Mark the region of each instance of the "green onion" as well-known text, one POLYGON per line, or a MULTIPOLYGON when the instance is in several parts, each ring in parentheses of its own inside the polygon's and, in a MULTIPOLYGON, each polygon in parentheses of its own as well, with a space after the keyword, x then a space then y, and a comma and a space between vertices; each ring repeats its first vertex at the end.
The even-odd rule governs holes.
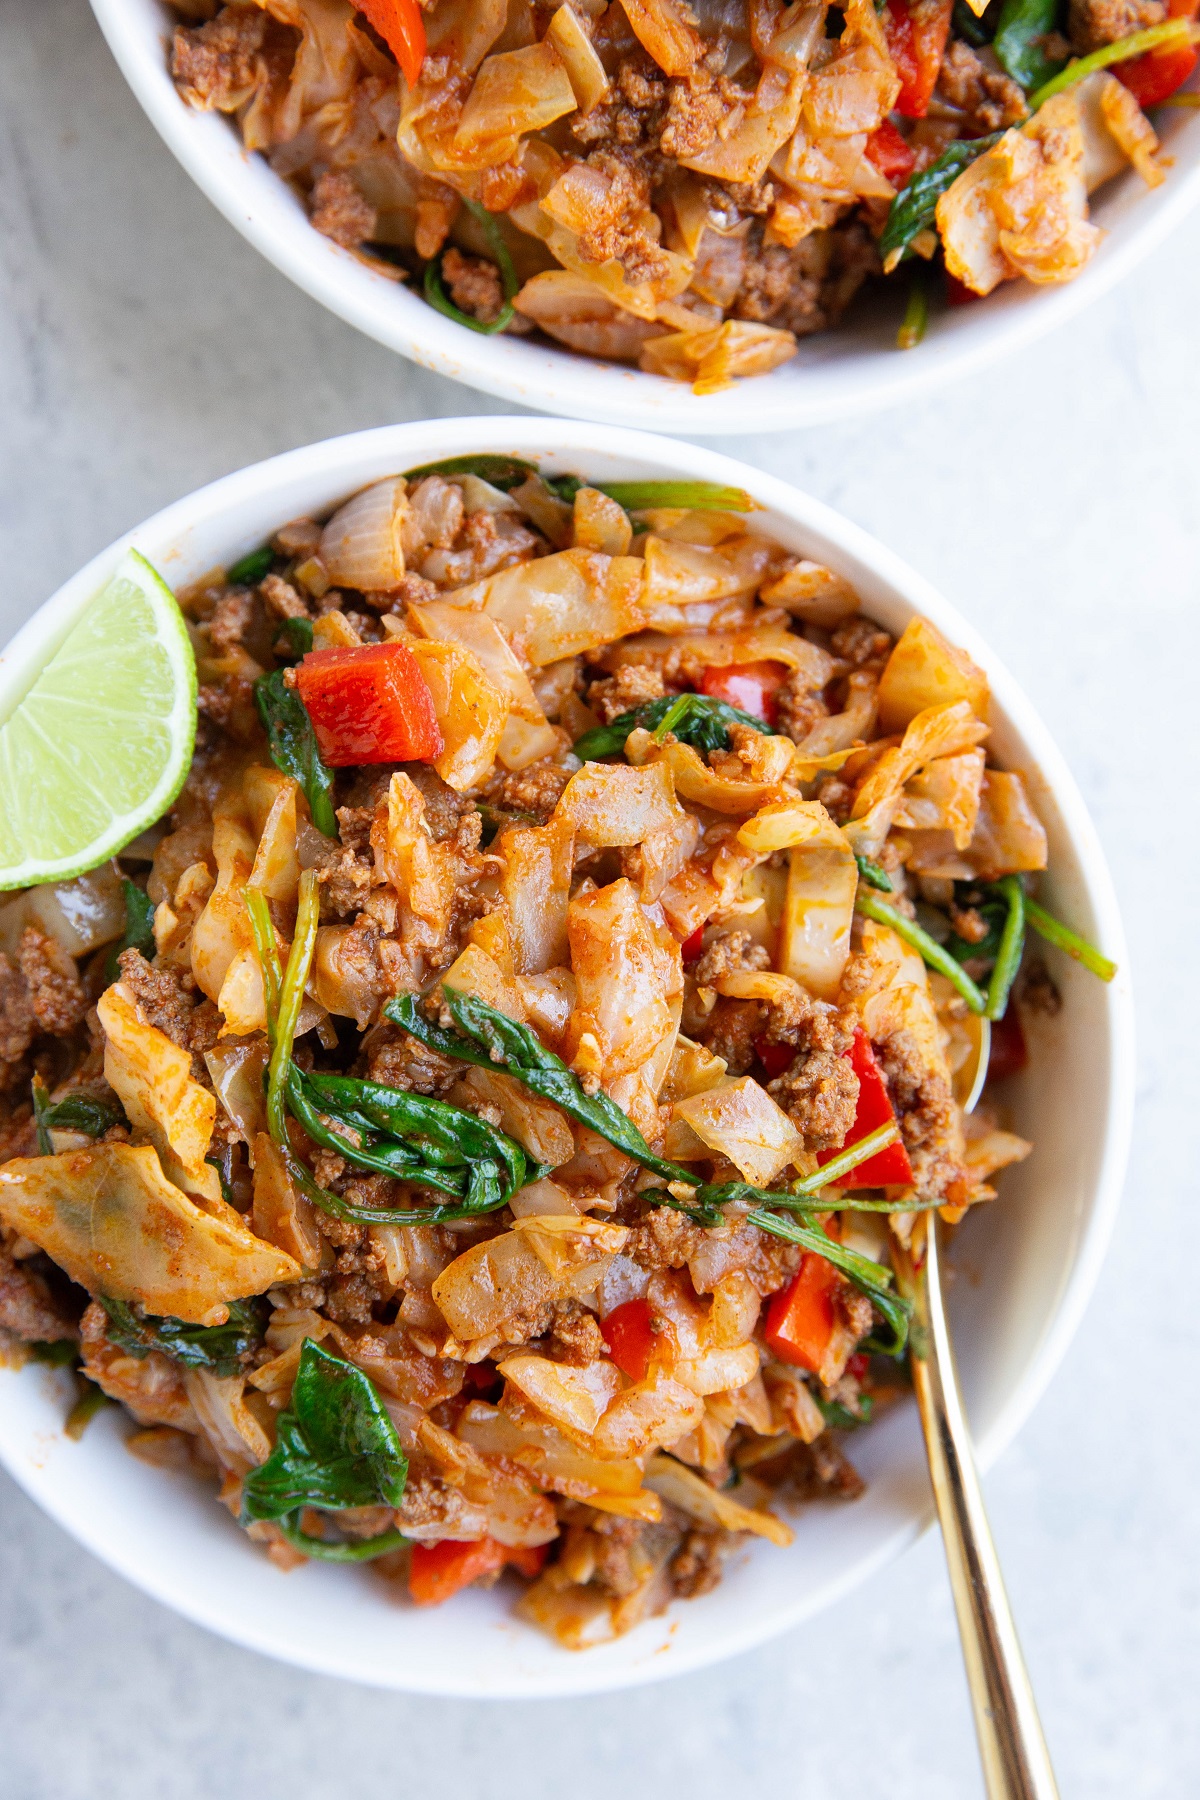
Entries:
POLYGON ((877 246, 887 269, 893 266, 889 260, 897 252, 904 253, 920 232, 933 227, 938 200, 953 184, 963 169, 998 142, 1004 133, 995 132, 973 140, 957 140, 951 143, 933 163, 913 176, 892 200, 885 225, 877 246))
POLYGON ((910 286, 905 313, 897 335, 897 347, 902 350, 914 348, 924 339, 928 321, 928 298, 925 283, 919 275, 914 274, 910 286))
POLYGON ((48 1109, 48 1090, 40 1076, 35 1075, 32 1082, 32 1102, 39 1156, 53 1155, 53 1147, 46 1119, 48 1109))
POLYGON ((1030 95, 1029 104, 1031 112, 1038 110, 1048 99, 1112 64, 1137 57, 1149 51, 1191 42, 1192 22, 1189 18, 1179 17, 1170 19, 1103 46, 1080 59, 1075 60, 1030 95))
POLYGON ((1060 948, 1105 982, 1112 981, 1117 971, 1117 965, 1074 931, 1057 919, 1032 899, 1025 898, 1024 909, 1028 923, 1042 938, 1060 948))
POLYGON ((454 476, 459 475, 472 475, 505 492, 520 484, 530 476, 538 473, 536 465, 520 458, 495 454, 477 454, 447 459, 406 471, 406 480, 413 482, 430 475, 454 476))
POLYGON ((232 565, 227 571, 226 580, 231 584, 240 584, 252 585, 257 584, 269 571, 275 559, 274 552, 267 546, 250 552, 232 565))
POLYGON ((900 1133, 896 1121, 892 1120, 846 1149, 821 1167, 818 1171, 796 1183, 794 1189, 797 1196, 814 1192, 833 1183, 898 1139, 900 1133))
POLYGON ((742 512, 758 510, 757 504, 745 489, 711 483, 676 480, 645 480, 641 481, 623 481, 592 484, 628 511, 664 508, 742 512))
POLYGON ((997 887, 1006 900, 1008 910, 987 990, 987 1003, 984 1016, 991 1021, 1002 1019, 1005 1014, 1011 989, 1019 967, 1024 948, 1026 903, 1024 891, 1017 877, 1011 874, 1002 878, 997 887))
POLYGON ((863 855, 856 853, 856 861, 861 879, 870 886, 882 892, 891 893, 895 891, 895 886, 887 872, 878 863, 863 855))
POLYGON ((285 1102, 292 1048, 314 951, 319 918, 319 893, 317 873, 311 869, 300 873, 299 900, 294 936, 280 990, 275 1034, 268 1072, 268 1123, 271 1136, 278 1145, 285 1148, 288 1143, 285 1102))
POLYGON ((92 1418, 110 1402, 110 1397, 98 1386, 80 1375, 79 1379, 84 1385, 84 1391, 69 1412, 64 1425, 65 1435, 74 1441, 79 1441, 92 1418))
POLYGON ((268 1040, 273 1046, 282 978, 274 928, 265 896, 258 889, 245 888, 243 896, 250 918, 256 951, 263 977, 268 1040))
POLYGON ((482 228, 501 276, 504 304, 495 319, 485 322, 464 313, 450 300, 443 286, 441 276, 441 254, 426 264, 424 279, 424 296, 427 302, 442 314, 480 334, 491 335, 502 332, 514 316, 513 300, 521 287, 511 256, 492 214, 476 202, 464 197, 462 203, 482 228))
POLYGON ((916 923, 905 918, 899 911, 865 892, 860 885, 856 898, 856 908, 866 916, 893 929, 902 939, 919 952, 926 964, 949 979, 973 1012, 984 1014, 987 1003, 985 996, 952 956, 916 923))

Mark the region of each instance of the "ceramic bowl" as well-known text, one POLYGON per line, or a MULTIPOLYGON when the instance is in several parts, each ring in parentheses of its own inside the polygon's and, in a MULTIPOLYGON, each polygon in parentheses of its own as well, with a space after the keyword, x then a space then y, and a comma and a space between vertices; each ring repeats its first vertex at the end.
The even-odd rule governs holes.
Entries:
POLYGON ((1101 295, 1159 241, 1200 196, 1200 118, 1182 109, 1162 109, 1156 118, 1175 163, 1162 187, 1150 193, 1132 173, 1107 186, 1092 213, 1110 235, 1082 276, 1063 287, 1036 288, 1026 282, 1011 282, 985 301, 936 316, 922 345, 901 354, 894 346, 900 311, 895 298, 865 305, 844 328, 802 341, 797 357, 777 371, 700 398, 682 384, 509 335, 483 336, 457 325, 311 228, 299 199, 259 156, 246 154, 237 131, 222 115, 194 111, 180 99, 167 70, 174 18, 162 0, 92 0, 93 9, 117 61, 152 123, 201 188, 234 226, 290 279, 344 320, 413 361, 477 389, 540 411, 699 436, 785 430, 854 416, 920 397, 940 384, 1018 350, 1101 295))
MULTIPOLYGON (((983 1467, 1012 1439, 1050 1378, 1081 1316, 1109 1236, 1127 1155, 1133 1087, 1132 1014, 1121 925, 1105 861, 1075 783, 1034 709, 976 631, 925 580, 860 529, 783 482, 704 449, 601 426, 536 419, 474 418, 390 427, 311 446, 234 473, 166 509, 99 555, 40 608, 0 658, 0 712, 15 696, 132 543, 177 587, 257 546, 286 519, 324 511, 372 480, 450 456, 487 451, 535 457, 545 469, 602 479, 691 478, 745 486, 764 507, 750 523, 795 551, 830 565, 855 584, 867 612, 895 632, 922 613, 985 668, 992 683, 995 757, 1025 774, 1050 839, 1049 904, 1122 964, 1108 987, 1053 950, 1047 953, 1065 1001, 1058 1016, 1035 1023, 1030 1069, 1014 1083, 1014 1126, 1036 1144, 1032 1157, 1002 1177, 1002 1197, 966 1222, 953 1252, 973 1278, 953 1285, 951 1308, 966 1397, 983 1467)), ((123 1414, 103 1411, 78 1443, 62 1435, 71 1378, 33 1363, 18 1372, 0 1368, 0 1458, 29 1494, 86 1547, 163 1603, 236 1642, 311 1669, 400 1690, 475 1697, 573 1695, 646 1683, 723 1659, 813 1617, 913 1542, 932 1516, 918 1420, 904 1404, 855 1437, 852 1454, 869 1487, 856 1504, 800 1509, 790 1550, 760 1544, 735 1554, 721 1587, 603 1647, 571 1654, 513 1616, 514 1587, 467 1592, 442 1609, 417 1611, 365 1571, 316 1563, 284 1575, 240 1531, 207 1487, 148 1466, 125 1451, 123 1414)))

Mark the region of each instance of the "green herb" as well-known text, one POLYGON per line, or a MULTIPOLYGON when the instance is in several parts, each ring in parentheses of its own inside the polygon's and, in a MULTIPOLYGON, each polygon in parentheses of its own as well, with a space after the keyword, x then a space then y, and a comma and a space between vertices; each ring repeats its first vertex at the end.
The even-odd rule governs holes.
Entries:
POLYGON ((964 939, 953 933, 946 939, 945 949, 959 962, 994 960, 998 952, 1008 911, 1006 903, 1000 898, 974 900, 973 908, 986 923, 987 931, 983 938, 974 942, 964 939))
POLYGON ((1070 63, 1031 95, 1028 102, 1031 112, 1038 110, 1048 99, 1113 63, 1135 58, 1151 50, 1184 45, 1191 43, 1192 21, 1185 17, 1175 17, 1131 34, 1070 63))
POLYGON ((545 486, 560 500, 569 505, 573 505, 576 494, 585 486, 595 485, 583 481, 572 475, 549 477, 541 476, 545 486))
POLYGON ((628 511, 663 508, 673 509, 745 512, 757 509, 757 504, 745 489, 701 481, 664 480, 645 480, 641 481, 623 481, 592 484, 628 511))
POLYGON ((521 287, 510 253, 492 214, 475 201, 462 197, 462 203, 482 229, 500 273, 504 303, 495 319, 485 322, 464 313, 451 301, 444 288, 441 275, 442 255, 436 256, 426 264, 424 279, 424 297, 431 306, 456 322, 484 335, 492 335, 504 330, 514 316, 513 301, 521 287))
POLYGON ((857 910, 877 922, 888 926, 920 954, 927 965, 948 978, 974 1013, 984 1013, 987 1003, 984 995, 951 954, 915 922, 908 919, 896 909, 863 890, 860 884, 855 901, 857 910))
POLYGON ((483 826, 481 842, 486 848, 498 832, 516 825, 537 824, 541 821, 539 815, 528 811, 499 809, 487 802, 476 801, 475 806, 481 818, 483 826))
POLYGON ((96 1139, 123 1120, 120 1112, 103 1101, 84 1094, 73 1094, 53 1105, 48 1104, 48 1091, 40 1076, 34 1076, 32 1084, 32 1102, 37 1134, 38 1153, 42 1155, 54 1154, 50 1131, 54 1129, 79 1131, 96 1139))
POLYGON ((933 226, 937 202, 969 164, 1000 140, 1003 132, 994 132, 978 139, 954 141, 928 168, 913 176, 893 199, 879 244, 879 253, 886 263, 897 252, 905 252, 919 233, 933 226))
POLYGON ((122 939, 110 949, 105 966, 106 979, 111 983, 120 977, 119 956, 123 951, 132 948, 147 956, 152 956, 156 949, 153 928, 155 906, 143 889, 127 878, 122 878, 122 885, 125 913, 125 929, 122 939))
POLYGON ((204 1161, 216 1170, 222 1197, 227 1204, 233 1204, 234 1194, 232 1183, 232 1174, 234 1158, 234 1145, 227 1142, 219 1152, 206 1155, 204 1161))
POLYGON ((313 620, 302 616, 293 616, 282 621, 279 634, 287 637, 290 651, 299 658, 312 652, 314 640, 313 620))
POLYGON ((338 828, 332 802, 333 773, 322 760, 311 720, 298 692, 286 684, 282 669, 258 677, 254 684, 255 702, 267 735, 271 757, 280 770, 298 782, 307 797, 313 825, 327 837, 337 839, 338 828))
POLYGON ((289 1541, 309 1555, 329 1560, 365 1560, 398 1548, 406 1540, 394 1529, 369 1539, 335 1543, 302 1532, 298 1518, 306 1506, 329 1513, 369 1506, 399 1507, 403 1498, 408 1466, 394 1425, 373 1383, 360 1369, 308 1338, 302 1350, 290 1407, 278 1416, 276 1445, 267 1461, 245 1478, 243 1485, 243 1521, 268 1520, 278 1523, 289 1541))
POLYGON ((242 1366, 242 1359, 261 1344, 269 1314, 265 1301, 255 1298, 229 1302, 227 1323, 205 1328, 173 1317, 139 1316, 128 1303, 102 1295, 98 1298, 108 1318, 107 1339, 140 1360, 157 1350, 184 1367, 206 1369, 223 1378, 237 1374, 242 1366))
POLYGON ((860 878, 870 886, 882 892, 891 893, 895 891, 895 886, 887 872, 876 862, 866 856, 856 853, 855 859, 858 867, 860 878))
POLYGON ((31 1086, 33 1114, 35 1123, 38 1154, 44 1156, 54 1154, 46 1118, 48 1107, 48 1091, 40 1075, 34 1075, 31 1086))
POLYGON ((820 1393, 814 1393, 813 1397, 824 1418, 827 1427, 846 1430, 855 1429, 869 1422, 873 1409, 873 1401, 869 1395, 860 1395, 858 1403, 858 1411, 852 1411, 838 1400, 826 1400, 820 1393))
POLYGON ((1004 70, 1027 91, 1042 87, 1064 66, 1062 59, 1051 59, 1045 54, 1044 40, 1057 26, 1060 0, 1004 0, 993 42, 995 53, 1004 70))
POLYGON ((1038 903, 1026 896, 1024 903, 1024 909, 1027 922, 1043 939, 1064 951, 1105 982, 1112 981, 1117 971, 1117 966, 1086 940, 1047 911, 1038 903))
POLYGON ((319 887, 316 871, 306 870, 300 874, 297 914, 293 939, 279 992, 270 1059, 268 1064, 267 1107, 268 1130, 278 1146, 287 1146, 288 1140, 285 1113, 285 1097, 289 1082, 292 1048, 314 952, 319 919, 319 887))
POLYGON ((987 23, 996 10, 993 2, 983 16, 977 17, 964 0, 955 0, 952 16, 952 33, 977 49, 991 42, 994 30, 987 23))
POLYGON ((987 991, 987 1004, 984 1016, 994 1022, 1004 1017, 1011 989, 1019 967, 1024 948, 1026 903, 1024 891, 1016 875, 1007 875, 997 885, 1007 905, 1007 913, 987 991))
POLYGON ((260 890, 247 888, 243 892, 243 897, 250 919, 256 952, 263 976, 268 1040, 273 1046, 282 978, 275 933, 266 898, 260 890))
POLYGON ((666 696, 619 716, 609 724, 585 733, 573 746, 574 754, 584 761, 620 753, 632 731, 637 728, 652 730, 660 743, 669 729, 678 739, 702 752, 729 748, 729 727, 734 724, 748 725, 762 735, 777 735, 763 720, 712 696, 688 693, 678 696, 666 696))
POLYGON ((27 1347, 33 1359, 47 1366, 58 1367, 75 1366, 79 1357, 79 1346, 73 1339, 64 1338, 58 1340, 32 1342, 27 1347))
POLYGON ((908 1316, 907 1303, 885 1294, 890 1272, 818 1234, 809 1226, 764 1209, 779 1204, 798 1211, 805 1196, 872 1155, 896 1134, 894 1124, 882 1128, 786 1194, 772 1194, 744 1183, 700 1184, 686 1168, 654 1155, 637 1127, 602 1090, 588 1096, 575 1074, 528 1029, 477 998, 444 990, 445 1004, 458 1028, 455 1032, 432 1024, 422 1013, 415 996, 407 993, 387 1003, 384 1014, 440 1054, 490 1068, 501 1068, 650 1171, 693 1190, 687 1201, 653 1189, 642 1198, 682 1210, 706 1226, 728 1222, 720 1208, 731 1200, 760 1202, 747 1217, 765 1231, 825 1254, 873 1301, 899 1338, 908 1316))
POLYGON ((489 454, 477 454, 448 459, 407 471, 405 479, 411 483, 429 475, 453 476, 458 475, 472 475, 498 489, 506 492, 519 485, 530 476, 538 473, 536 465, 518 457, 489 454))
POLYGON ((275 559, 275 553, 268 547, 264 547, 250 552, 232 565, 227 571, 227 580, 230 584, 243 585, 256 585, 270 571, 275 559))
POLYGON ((903 351, 918 346, 925 336, 928 322, 928 296, 924 279, 915 272, 911 280, 905 313, 897 334, 897 347, 903 351))
POLYGON ((93 1417, 106 1406, 113 1403, 102 1388, 79 1375, 84 1391, 68 1413, 64 1426, 64 1434, 73 1441, 79 1441, 93 1417))
POLYGON ((303 1072, 291 1065, 287 1091, 289 1108, 315 1143, 336 1152, 355 1167, 454 1195, 458 1204, 416 1211, 357 1207, 330 1195, 317 1202, 329 1210, 327 1199, 338 1200, 337 1214, 360 1223, 434 1224, 490 1212, 506 1204, 520 1188, 546 1171, 530 1164, 519 1144, 474 1114, 441 1101, 352 1078, 303 1072))

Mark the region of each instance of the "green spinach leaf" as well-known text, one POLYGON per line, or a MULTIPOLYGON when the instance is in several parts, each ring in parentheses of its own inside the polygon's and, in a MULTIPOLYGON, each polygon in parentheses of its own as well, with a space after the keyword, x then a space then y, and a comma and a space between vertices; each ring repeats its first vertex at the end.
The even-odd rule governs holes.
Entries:
POLYGON ((728 749, 730 744, 729 727, 735 723, 749 726, 762 735, 776 735, 771 727, 759 718, 712 696, 689 693, 681 696, 666 696, 619 716, 610 723, 584 734, 572 748, 582 762, 620 753, 632 731, 638 727, 657 732, 664 727, 673 732, 676 738, 701 752, 728 749), (674 709, 679 709, 674 718, 668 718, 674 709))
POLYGON ((1058 26, 1060 10, 1059 0, 1004 0, 993 42, 994 52, 1005 71, 1028 92, 1041 86, 1065 66, 1063 59, 1051 59, 1045 54, 1044 39, 1058 26))
POLYGON ((141 1316, 127 1303, 102 1295, 98 1298, 108 1317, 107 1335, 110 1341, 140 1360, 156 1349, 183 1367, 205 1369, 224 1378, 239 1373, 243 1358, 261 1342, 268 1316, 267 1304, 259 1298, 229 1302, 229 1320, 222 1326, 202 1327, 171 1317, 141 1316))
POLYGON ((333 773, 322 760, 311 721, 298 691, 286 685, 282 669, 257 678, 254 684, 256 705, 267 735, 272 759, 280 770, 298 782, 307 797, 314 826, 328 838, 338 839, 338 827, 332 801, 333 773))
POLYGON ((125 912, 125 930, 122 939, 110 949, 105 966, 106 977, 111 983, 120 977, 119 955, 132 947, 148 957, 153 957, 156 948, 153 930, 155 906, 143 889, 127 878, 122 878, 122 884, 125 912))
POLYGON ((226 572, 227 581, 231 584, 240 585, 254 585, 261 581, 270 570, 275 560, 275 554, 268 545, 248 553, 232 565, 226 572))
POLYGON ((963 170, 981 154, 998 142, 1003 133, 996 132, 977 139, 954 141, 928 168, 912 177, 893 199, 879 244, 880 255, 886 261, 896 251, 904 252, 919 233, 933 227, 937 203, 963 170))

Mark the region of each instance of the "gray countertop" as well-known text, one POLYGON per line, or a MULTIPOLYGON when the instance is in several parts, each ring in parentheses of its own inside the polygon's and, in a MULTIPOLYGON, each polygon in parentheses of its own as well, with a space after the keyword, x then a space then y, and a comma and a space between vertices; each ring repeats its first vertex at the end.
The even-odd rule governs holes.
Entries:
MULTIPOLYGON (((1152 1800, 1200 1790, 1200 1710, 1195 1703, 1198 1580, 1193 1521, 1200 1474, 1191 1385, 1200 1330, 1193 1293, 1196 1028, 1188 1010, 1200 973, 1200 951, 1174 901, 1200 873, 1193 832, 1198 731, 1193 657, 1200 655, 1200 367, 1194 325, 1200 280, 1200 215, 1106 301, 1018 358, 900 413, 801 434, 725 441, 727 450, 815 492, 905 554, 977 622, 1041 708, 1083 787, 1111 861, 1130 936, 1140 1017, 1138 1116, 1131 1174, 1114 1244, 1084 1326, 1039 1410, 987 1481, 988 1498, 1064 1795, 1152 1800)), ((493 1800, 607 1800, 622 1783, 714 1800, 761 1792, 814 1800, 960 1800, 981 1790, 941 1546, 930 1538, 829 1615, 731 1664, 637 1693, 533 1706, 408 1700, 298 1673, 229 1646, 167 1613, 92 1560, 0 1475, 0 1793, 4 1800, 184 1800, 424 1793, 493 1800)), ((225 224, 169 156, 126 89, 82 0, 0 0, 0 643, 69 574, 120 531, 214 476, 293 445, 385 421, 506 409, 389 355, 296 292, 225 224)))

